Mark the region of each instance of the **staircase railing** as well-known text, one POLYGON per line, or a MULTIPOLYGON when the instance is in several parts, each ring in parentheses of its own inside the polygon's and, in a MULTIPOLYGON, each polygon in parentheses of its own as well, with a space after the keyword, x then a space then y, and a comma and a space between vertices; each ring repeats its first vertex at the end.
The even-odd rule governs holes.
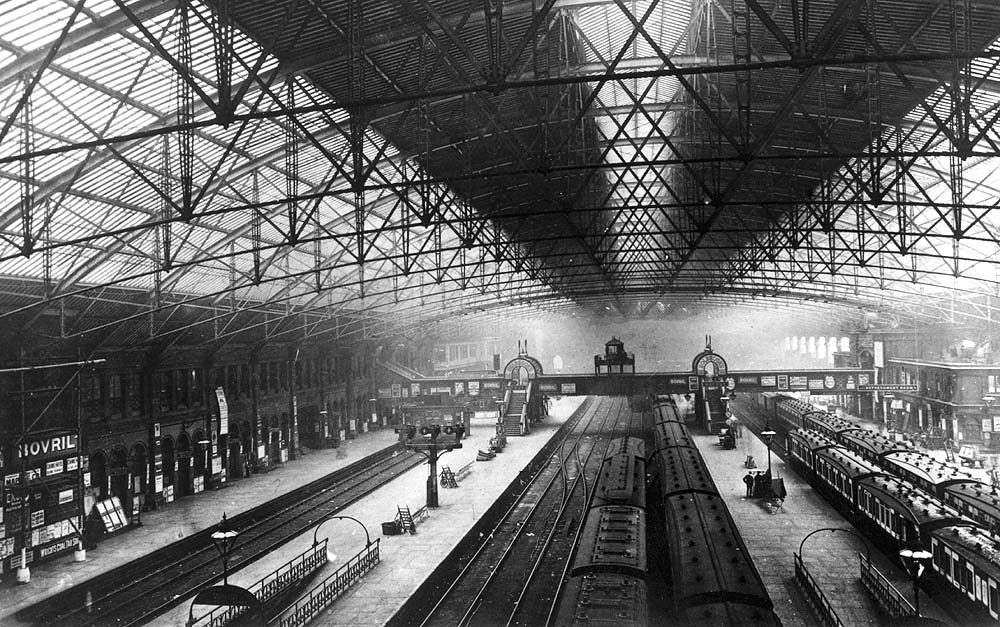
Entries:
POLYGON ((376 359, 377 364, 398 375, 411 380, 416 380, 425 379, 426 376, 411 368, 403 365, 396 362, 383 359, 376 359))

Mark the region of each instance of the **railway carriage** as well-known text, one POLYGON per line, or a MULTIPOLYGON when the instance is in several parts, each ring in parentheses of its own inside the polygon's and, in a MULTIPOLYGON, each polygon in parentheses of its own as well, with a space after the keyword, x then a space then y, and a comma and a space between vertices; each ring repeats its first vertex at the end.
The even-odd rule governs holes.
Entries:
POLYGON ((655 423, 664 422, 677 422, 683 424, 684 420, 674 401, 669 399, 658 401, 654 406, 653 410, 655 423))
POLYGON ((843 442, 842 436, 846 434, 864 429, 849 420, 832 415, 822 411, 814 411, 803 414, 802 419, 802 426, 816 431, 839 443, 843 442))
POLYGON ((819 450, 814 453, 813 477, 823 492, 834 495, 836 504, 846 510, 853 510, 856 503, 856 483, 858 479, 871 476, 884 474, 880 468, 868 462, 856 454, 841 447, 830 447, 819 450))
POLYGON ((894 540, 901 546, 918 545, 922 538, 927 538, 933 530, 949 526, 976 525, 972 521, 961 516, 956 510, 899 478, 883 474, 860 478, 856 482, 856 507, 860 515, 884 535, 894 540))
POLYGON ((995 536, 974 527, 958 526, 938 528, 931 532, 929 549, 932 555, 930 568, 933 581, 929 582, 938 590, 951 590, 955 592, 950 596, 963 608, 975 612, 987 612, 994 621, 1000 620, 1000 543, 995 536))
POLYGON ((569 627, 644 627, 649 624, 648 615, 648 588, 644 578, 616 573, 595 572, 569 579, 563 588, 559 612, 560 624, 569 627))
POLYGON ((653 430, 654 450, 658 450, 665 447, 682 446, 691 448, 695 448, 694 441, 687 428, 682 422, 669 421, 655 422, 653 430))
POLYGON ((896 440, 863 428, 856 428, 840 433, 839 442, 847 448, 860 455, 867 460, 873 463, 884 465, 885 456, 897 453, 914 452, 910 446, 896 440))
POLYGON ((721 602, 704 604, 689 608, 684 613, 684 618, 676 623, 680 625, 702 627, 781 627, 782 623, 773 611, 762 608, 752 603, 734 602, 721 602))
MULTIPOLYGON (((658 486, 656 520, 663 525, 663 550, 667 553, 666 566, 670 586, 674 624, 710 627, 759 626, 779 626, 781 622, 773 612, 773 604, 756 568, 750 559, 737 527, 685 425, 676 418, 668 403, 655 407, 654 446, 651 463, 655 470, 653 485, 658 486)), ((648 498, 648 507, 654 506, 652 499, 648 498)))
POLYGON ((647 571, 646 536, 645 510, 636 507, 625 505, 606 505, 589 510, 577 546, 571 573, 573 577, 598 572, 613 572, 640 577, 645 577, 647 571))
POLYGON ((887 471, 913 484, 917 487, 943 500, 944 491, 949 485, 969 481, 977 481, 970 472, 953 466, 920 452, 912 450, 905 450, 885 454, 881 462, 887 471))
POLYGON ((804 416, 812 411, 818 411, 810 403, 789 397, 785 397, 775 401, 774 405, 776 414, 779 419, 784 421, 790 428, 802 428, 806 426, 803 421, 804 416))
POLYGON ((696 449, 685 447, 658 449, 656 456, 656 468, 660 489, 660 494, 663 498, 667 498, 675 494, 693 491, 718 494, 717 486, 708 471, 700 454, 696 449))
POLYGON ((835 442, 826 436, 809 429, 797 429, 788 432, 786 439, 786 448, 795 466, 804 468, 811 471, 814 466, 814 456, 820 450, 836 446, 835 442))
MULTIPOLYGON (((806 470, 807 477, 840 508, 846 508, 876 541, 901 548, 920 546, 932 552, 932 581, 925 586, 935 591, 936 598, 960 614, 989 616, 994 621, 1000 621, 1000 494, 993 488, 970 476, 968 472, 914 450, 909 446, 855 425, 820 417, 807 402, 775 402, 773 398, 764 402, 800 412, 798 419, 802 424, 823 424, 838 446, 830 446, 813 435, 789 434, 789 447, 797 464, 806 470), (812 470, 802 462, 810 453, 813 460, 812 470)), ((789 423, 794 424, 796 417, 788 416, 789 423)))
POLYGON ((722 602, 751 605, 767 610, 772 610, 772 603, 757 569, 750 559, 738 529, 720 495, 693 491, 674 493, 664 500, 667 542, 672 575, 673 601, 677 610, 697 616, 699 607, 722 602))
POLYGON ((645 448, 642 440, 630 437, 617 439, 609 446, 609 453, 602 464, 594 491, 591 507, 596 507, 612 504, 630 505, 644 509, 646 505, 646 467, 645 448))
POLYGON ((1000 538, 1000 493, 996 488, 974 479, 952 482, 942 488, 941 500, 963 515, 975 521, 1000 538))

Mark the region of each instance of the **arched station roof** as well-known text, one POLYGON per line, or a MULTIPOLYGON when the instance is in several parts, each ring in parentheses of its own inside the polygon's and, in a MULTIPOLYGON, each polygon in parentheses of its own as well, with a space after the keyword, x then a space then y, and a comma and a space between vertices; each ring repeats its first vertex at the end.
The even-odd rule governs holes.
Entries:
POLYGON ((397 0, 26 0, 4 7, 0 41, 0 320, 17 326, 58 314, 63 335, 110 343, 315 335, 360 336, 416 331, 441 322, 470 323, 496 316, 586 314, 658 319, 709 308, 772 309, 839 322, 872 313, 897 322, 998 318, 998 156, 1000 152, 1000 4, 985 0, 466 0, 397 0))

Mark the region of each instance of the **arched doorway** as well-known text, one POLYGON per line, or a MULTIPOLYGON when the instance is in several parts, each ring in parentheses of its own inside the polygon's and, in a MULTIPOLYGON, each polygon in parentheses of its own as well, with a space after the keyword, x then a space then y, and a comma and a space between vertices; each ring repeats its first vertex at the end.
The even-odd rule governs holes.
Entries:
POLYGON ((249 463, 249 469, 245 469, 246 476, 249 476, 250 469, 254 468, 256 457, 253 445, 253 428, 249 420, 243 420, 240 426, 240 430, 242 446, 246 457, 245 463, 249 463))
POLYGON ((183 432, 178 436, 177 449, 177 471, 177 485, 175 488, 176 496, 181 497, 191 494, 192 487, 191 468, 191 441, 188 432, 183 432))
MULTIPOLYGON (((199 483, 203 490, 208 462, 208 446, 210 443, 203 431, 199 430, 193 434, 192 453, 192 484, 199 483)), ((196 485, 192 491, 194 492, 199 491, 196 485)))
POLYGON ((163 476, 163 487, 164 497, 168 502, 173 500, 178 495, 175 491, 175 469, 176 459, 175 444, 173 438, 169 436, 164 436, 161 441, 162 468, 163 476))
POLYGON ((94 495, 97 500, 103 500, 107 498, 108 494, 108 476, 107 455, 102 451, 96 451, 90 455, 89 463, 91 482, 91 487, 94 491, 94 495))
POLYGON ((281 418, 280 431, 281 442, 283 450, 282 455, 283 461, 287 461, 289 457, 288 454, 288 450, 292 442, 290 428, 290 422, 287 414, 283 413, 281 418))
POLYGON ((240 436, 240 428, 238 424, 230 423, 227 437, 228 445, 228 460, 227 468, 228 480, 236 480, 244 477, 244 459, 242 443, 240 436))
POLYGON ((281 435, 277 417, 273 416, 268 419, 269 428, 268 433, 268 447, 269 465, 274 466, 281 463, 281 435))
POLYGON ((144 502, 148 483, 149 466, 145 445, 138 443, 133 446, 130 457, 131 461, 132 491, 136 507, 141 509, 144 502))
POLYGON ((127 517, 131 514, 131 507, 132 501, 129 486, 130 479, 128 463, 128 457, 127 450, 123 447, 115 447, 111 453, 109 466, 110 484, 109 492, 111 497, 117 497, 127 517))

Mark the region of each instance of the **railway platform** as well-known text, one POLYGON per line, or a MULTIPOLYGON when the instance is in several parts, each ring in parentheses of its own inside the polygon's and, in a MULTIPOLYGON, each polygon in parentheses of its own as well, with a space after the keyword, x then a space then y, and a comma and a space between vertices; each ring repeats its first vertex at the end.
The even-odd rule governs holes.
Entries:
MULTIPOLYGON (((397 505, 408 505, 413 512, 425 504, 426 463, 414 468, 395 481, 344 509, 341 513, 361 521, 374 541, 379 536, 381 562, 312 623, 317 627, 356 627, 385 625, 403 604, 465 535, 482 513, 490 507, 502 492, 583 401, 585 397, 564 397, 552 401, 549 415, 527 435, 509 440, 505 449, 489 461, 475 462, 478 449, 487 449, 494 421, 490 419, 473 419, 471 437, 463 441, 463 448, 451 452, 439 459, 438 468, 449 466, 453 471, 471 462, 472 468, 458 483, 458 488, 439 488, 439 505, 418 522, 416 534, 381 536, 381 522, 393 519, 397 505)), ((328 550, 335 554, 317 580, 365 547, 365 537, 360 526, 349 521, 330 521, 320 528, 321 537, 329 537, 328 550)), ((305 550, 313 541, 311 535, 290 542, 272 564, 258 563, 255 568, 230 575, 230 582, 245 586, 281 564, 289 556, 305 550)), ((153 625, 181 626, 187 618, 187 603, 182 617, 178 612, 167 615, 153 625)))
MULTIPOLYGON (((328 538, 329 563, 314 578, 319 581, 365 547, 366 538, 380 542, 381 562, 311 625, 384 625, 533 456, 583 401, 585 397, 570 397, 554 401, 549 416, 528 435, 508 442, 508 446, 491 461, 475 462, 477 451, 488 448, 495 418, 473 419, 471 433, 463 442, 463 447, 441 456, 437 464, 456 470, 472 461, 472 466, 453 489, 439 488, 440 506, 418 520, 417 533, 382 537, 381 522, 393 520, 398 506, 408 506, 413 513, 425 505, 428 466, 422 463, 374 493, 338 512, 356 520, 332 519, 293 540, 268 557, 228 574, 229 583, 247 588, 311 546, 315 536, 328 538)), ((226 488, 185 498, 155 512, 143 513, 142 528, 108 539, 87 554, 86 562, 76 563, 69 557, 33 567, 31 582, 23 585, 7 584, 0 585, 0 625, 7 627, 28 627, 14 617, 16 612, 61 590, 88 580, 99 586, 101 573, 185 536, 218 524, 224 512, 232 514, 264 503, 277 494, 305 484, 395 443, 398 437, 390 428, 365 434, 343 443, 340 448, 313 451, 268 473, 229 484, 226 488)), ((188 621, 192 605, 189 599, 148 624, 154 626, 184 627, 188 621)))
POLYGON ((224 513, 232 514, 263 504, 277 494, 305 484, 393 444, 399 437, 390 428, 359 434, 357 438, 343 441, 338 448, 313 450, 268 472, 225 484, 223 488, 185 497, 156 510, 142 513, 141 527, 103 540, 96 548, 87 551, 85 562, 74 562, 71 556, 31 566, 31 581, 25 584, 13 583, 14 573, 5 574, 0 590, 0 626, 13 627, 24 625, 13 615, 22 608, 37 603, 62 590, 88 580, 99 586, 101 573, 194 533, 217 525, 224 513))
MULTIPOLYGON (((753 456, 759 468, 766 469, 768 464, 768 447, 747 429, 743 429, 735 449, 722 449, 716 435, 695 435, 695 440, 718 487, 739 527, 745 542, 774 602, 775 610, 785 627, 810 627, 819 624, 795 578, 793 554, 800 551, 804 562, 845 626, 885 625, 885 616, 879 612, 871 596, 860 581, 858 554, 868 552, 873 563, 912 604, 912 581, 906 573, 895 565, 871 542, 864 543, 855 535, 822 530, 835 528, 854 529, 840 513, 815 492, 809 484, 776 455, 771 455, 772 475, 783 478, 787 494, 782 508, 770 514, 759 500, 745 498, 746 487, 742 480, 747 471, 743 464, 748 454, 753 456)), ((922 590, 920 604, 921 615, 955 627, 967 627, 959 625, 922 590)))

